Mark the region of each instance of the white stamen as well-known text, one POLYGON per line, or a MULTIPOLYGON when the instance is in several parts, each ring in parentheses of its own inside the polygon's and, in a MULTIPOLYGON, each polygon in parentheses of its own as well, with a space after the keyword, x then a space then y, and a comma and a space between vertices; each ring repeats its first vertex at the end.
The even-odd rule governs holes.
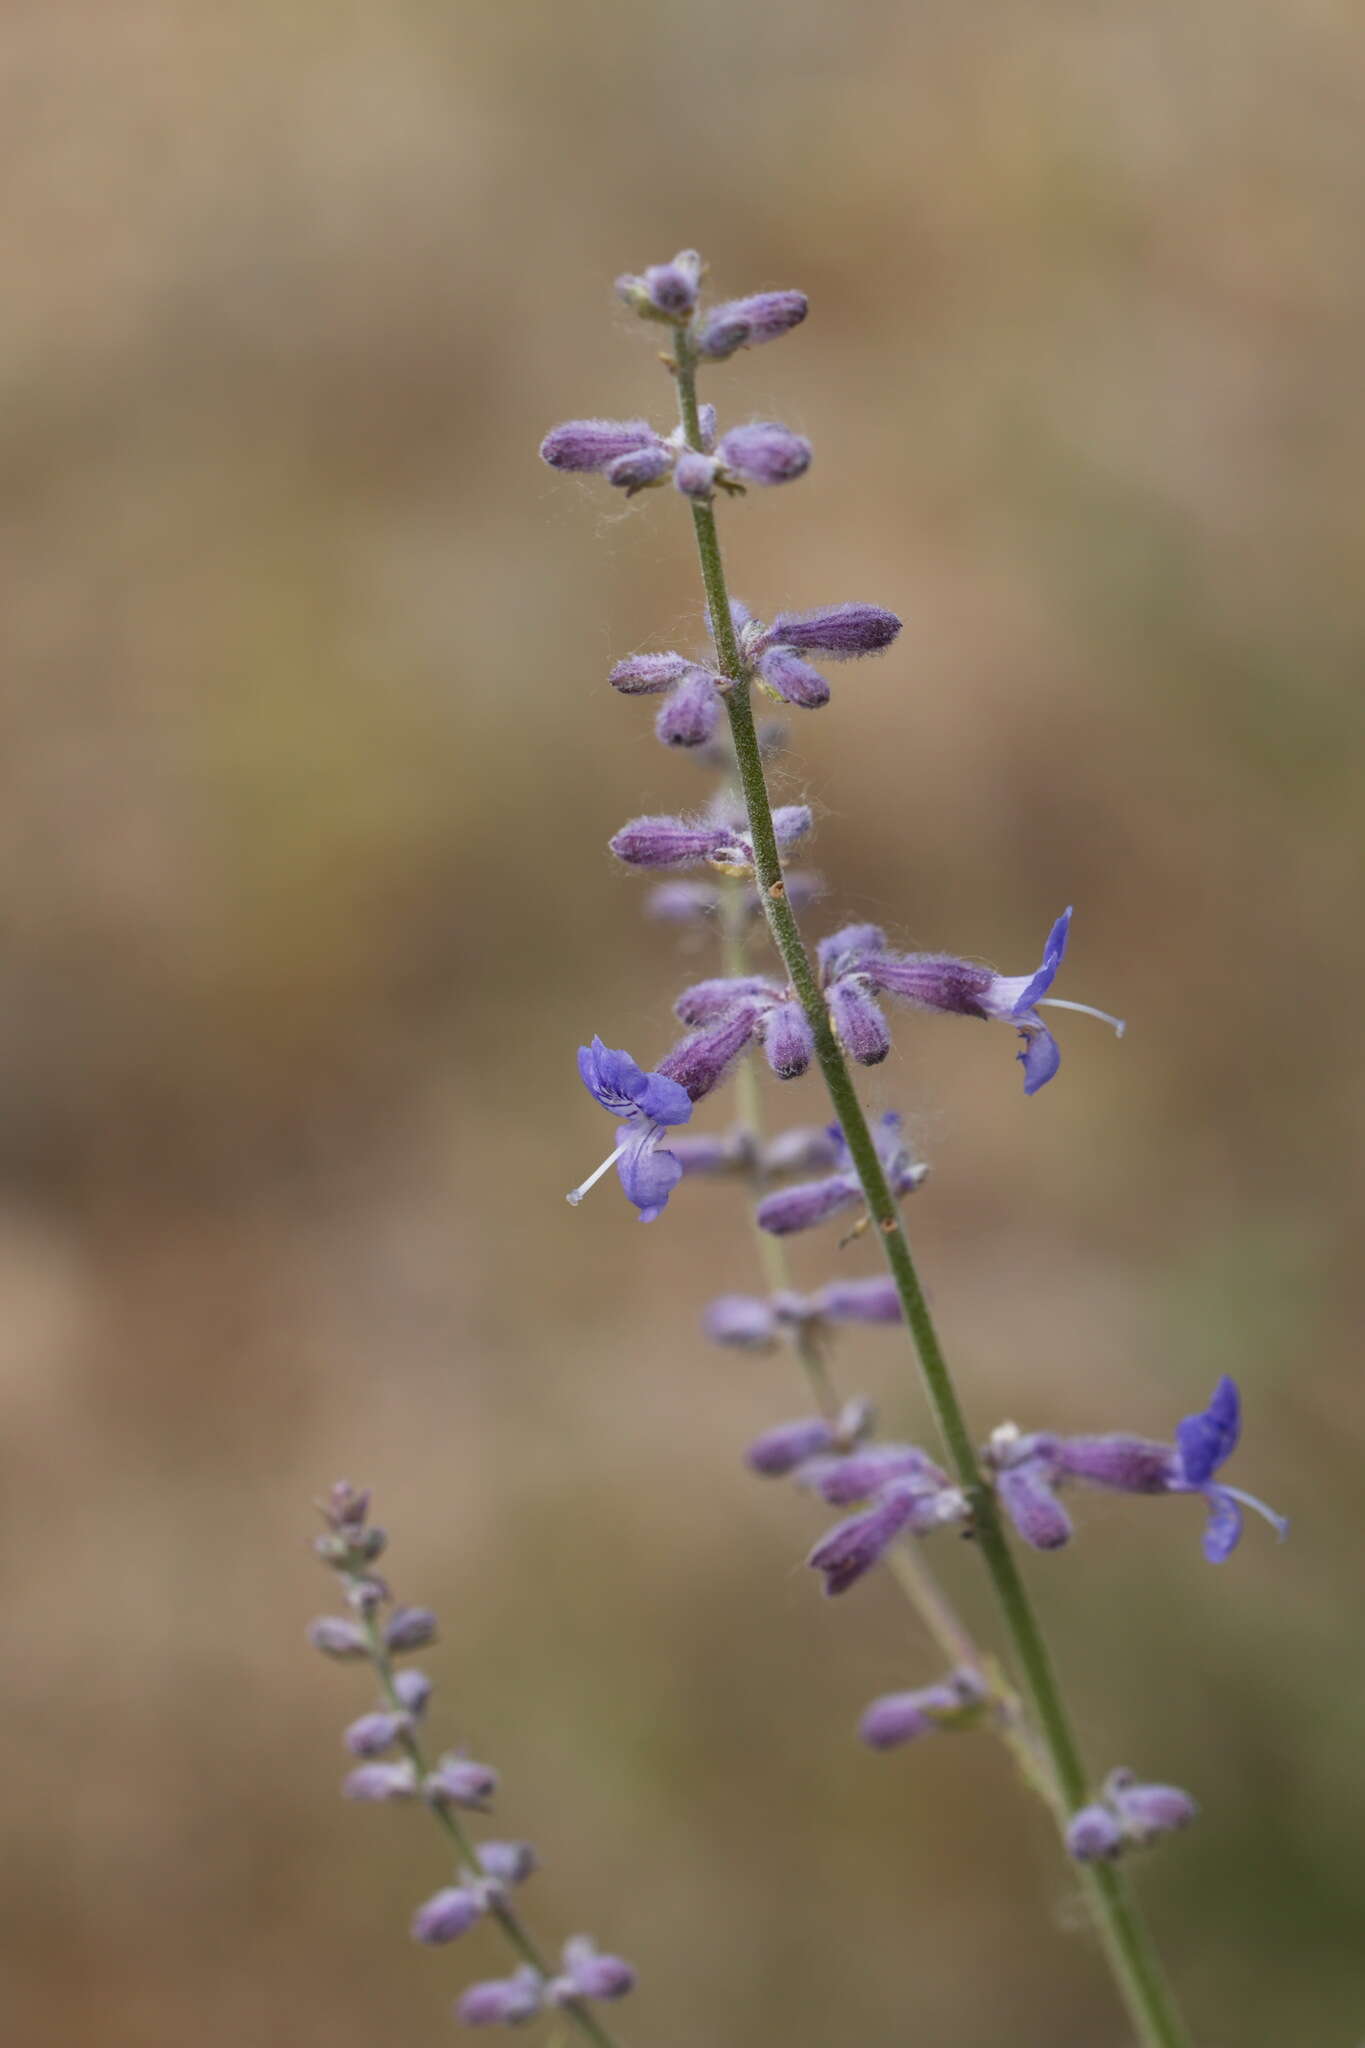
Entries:
POLYGON ((1218 1483, 1217 1489, 1258 1513, 1274 1527, 1281 1542, 1285 1539, 1289 1526, 1288 1518, 1277 1513, 1257 1498, 1239 1489, 1218 1483))
POLYGON ((1068 1000, 1048 997, 1039 998, 1037 1007, 1060 1007, 1090 1015, 1112 1026, 1117 1036, 1121 1038, 1126 1031, 1126 1022, 1089 1005, 1068 1000))
POLYGON ((578 1206, 589 1191, 600 1180, 627 1149, 628 1140, 622 1142, 583 1183, 567 1194, 566 1199, 571 1206, 578 1206))

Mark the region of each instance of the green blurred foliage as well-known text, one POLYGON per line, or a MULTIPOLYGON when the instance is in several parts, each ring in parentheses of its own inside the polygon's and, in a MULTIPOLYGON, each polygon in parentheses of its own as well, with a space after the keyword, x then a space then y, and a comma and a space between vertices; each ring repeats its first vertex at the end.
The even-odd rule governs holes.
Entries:
MULTIPOLYGON (((781 772, 815 801, 834 911, 1023 969, 1064 902, 1079 906, 1068 990, 1128 1015, 1124 1045, 1073 1017, 1057 1086, 1026 1103, 1002 1035, 910 1019, 870 1095, 905 1108, 935 1168, 915 1230, 974 1420, 1167 1430, 1225 1368, 1242 1377, 1250 1416, 1237 1476, 1295 1517, 1283 1551, 1257 1526, 1225 1570, 1202 1565, 1193 1507, 1089 1501, 1077 1547, 1030 1570, 1093 1757, 1191 1786, 1205 1820, 1139 1876, 1204 2045, 1353 2043, 1361 2035, 1360 1289, 1362 771, 1365 44, 1349 7, 814 4, 193 6, 14 0, 5 23, 4 787, 0 1415, 8 1775, 2 2001, 25 2048, 207 2048, 445 2038, 447 2001, 494 1947, 413 1953, 407 1913, 443 1872, 417 1815, 339 1807, 340 1729, 365 1691, 301 1644, 326 1587, 307 1551, 311 1496, 342 1471, 375 1484, 400 1592, 442 1611, 441 1722, 504 1769, 503 1825, 542 1844, 541 1923, 593 1927, 641 1964, 632 2043, 1118 2048, 1125 2036, 1046 1831, 985 1743, 873 1758, 850 1735, 866 1697, 933 1672, 889 1585, 826 1608, 797 1563, 816 1526, 808 1504, 745 1479, 739 1444, 801 1401, 788 1365, 708 1355, 695 1328, 707 1292, 753 1284, 740 1204, 689 1190, 644 1234, 612 1192, 564 1207, 605 1136, 571 1069, 582 1035, 660 1052, 672 987, 697 973, 602 850, 626 814, 695 801, 701 785, 602 680, 620 653, 698 632, 697 590, 678 507, 550 478, 534 445, 556 418, 668 406, 650 341, 611 303, 610 278, 696 242, 722 291, 801 284, 814 307, 800 335, 716 373, 723 407, 789 419, 817 444, 808 481, 724 514, 734 584, 760 611, 865 595, 909 621, 892 656, 850 672, 781 772)), ((926 1427, 899 1345, 870 1334, 845 1363, 899 1430, 926 1427)), ((947 1545, 945 1569, 984 1623, 973 1560, 947 1545)), ((780 1106, 820 1114, 814 1081, 780 1106)))

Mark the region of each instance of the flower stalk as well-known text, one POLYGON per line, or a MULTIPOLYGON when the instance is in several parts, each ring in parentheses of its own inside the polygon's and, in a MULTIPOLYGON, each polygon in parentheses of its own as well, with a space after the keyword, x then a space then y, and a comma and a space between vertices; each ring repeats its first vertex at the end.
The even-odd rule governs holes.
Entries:
MULTIPOLYGON (((977 1545, 991 1581, 1059 1798, 1055 1809, 1061 1822, 1088 1802, 1088 1779, 1050 1653, 1006 1535, 993 1492, 986 1484, 893 1195, 789 900, 750 696, 749 672, 736 637, 714 510, 709 498, 689 501, 718 666, 728 686, 723 694, 752 844, 754 880, 770 934, 809 1025, 814 1053, 897 1291, 918 1358, 920 1376, 956 1479, 970 1499, 977 1545)), ((1112 1972, 1143 2048, 1189 2048, 1189 2040, 1153 1946, 1118 1870, 1104 1862, 1081 1866, 1080 1878, 1112 1972)), ((699 353, 688 329, 679 326, 672 359, 684 441, 695 451, 704 447, 696 380, 699 353)))

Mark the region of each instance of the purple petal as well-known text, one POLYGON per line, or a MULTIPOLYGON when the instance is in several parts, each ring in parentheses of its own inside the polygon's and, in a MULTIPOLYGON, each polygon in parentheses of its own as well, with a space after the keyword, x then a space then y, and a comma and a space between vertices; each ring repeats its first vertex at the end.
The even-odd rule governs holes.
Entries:
POLYGON ((692 1034, 673 1047, 660 1063, 660 1072, 680 1084, 694 1102, 708 1094, 724 1080, 733 1064, 747 1048, 757 1028, 759 1013, 754 1005, 741 1005, 717 1023, 692 1034))
POLYGON ((1241 1509, 1236 1499, 1224 1489, 1214 1487, 1207 1490, 1208 1517, 1203 1540, 1203 1550, 1207 1561, 1217 1564, 1226 1560, 1236 1548, 1241 1537, 1243 1520, 1241 1509))
POLYGON ((1073 1859, 1084 1862, 1105 1860, 1118 1856, 1123 1846, 1123 1834, 1119 1823, 1104 1805, 1092 1804, 1081 1809, 1072 1816, 1066 1831, 1067 1848, 1073 1859))
POLYGON ((763 293, 716 305, 707 312, 699 328, 697 343, 700 354, 711 361, 723 359, 742 347, 755 346, 779 337, 803 321, 809 308, 806 296, 798 291, 783 290, 763 293))
POLYGON ((876 1324, 896 1323, 903 1319, 903 1309, 894 1281, 888 1276, 874 1276, 866 1279, 828 1283, 816 1296, 819 1313, 830 1321, 876 1324))
POLYGON ((1051 987, 1064 957, 1073 910, 1069 907, 1055 923, 1050 932, 1045 946, 1043 962, 1036 974, 1026 984, 1014 1002, 1013 1013, 1017 1018, 1030 1010, 1051 987))
POLYGON ((1052 1034, 1039 1020, 1020 1027, 1018 1034, 1022 1042, 1022 1049, 1015 1055, 1024 1067, 1024 1091, 1027 1096, 1032 1096, 1054 1077, 1060 1067, 1060 1050, 1052 1034))
POLYGON ((746 482, 765 487, 800 478, 809 467, 813 452, 810 441, 780 423, 761 421, 731 429, 720 441, 717 455, 725 467, 746 482))
POLYGON ((691 1027, 702 1026, 728 1016, 741 1001, 762 997, 774 1001, 779 1000, 782 992, 779 986, 759 976, 713 977, 683 991, 674 1004, 674 1012, 681 1022, 691 1027))
POLYGON ((606 464, 603 470, 604 477, 613 487, 623 489, 629 497, 660 482, 673 466, 673 453, 659 441, 652 445, 622 454, 606 464))
POLYGON ((712 1342, 751 1349, 767 1349, 777 1341, 778 1323, 771 1305, 760 1298, 731 1294, 714 1298, 703 1314, 703 1329, 712 1342))
POLYGON ((1096 1486, 1132 1493, 1164 1493, 1170 1490, 1173 1473, 1173 1459, 1169 1446, 1136 1436, 1114 1434, 1105 1436, 1061 1438, 1056 1445, 1055 1464, 1058 1471, 1096 1486))
POLYGON ((675 1156, 657 1143, 657 1132, 642 1133, 638 1141, 630 1144, 617 1163, 618 1178, 629 1200, 639 1209, 641 1222, 652 1222, 662 1212, 673 1190, 683 1176, 682 1166, 675 1156))
POLYGON ((816 1477, 816 1489, 831 1506, 846 1506, 870 1498, 893 1480, 922 1479, 930 1492, 947 1483, 946 1477, 925 1452, 912 1445, 882 1444, 827 1461, 816 1477))
POLYGON ((456 1938, 477 1922, 484 1910, 483 1900, 471 1888, 447 1887, 427 1899, 414 1913, 410 1929, 412 1939, 421 1943, 434 1945, 448 1942, 456 1938))
POLYGON ((891 1748, 933 1732, 935 1724, 922 1707, 920 1694, 916 1691, 881 1696, 869 1706, 859 1724, 859 1736, 868 1745, 879 1750, 891 1748))
POLYGON ((726 833, 715 825, 693 823, 679 817, 649 816, 630 820, 610 841, 611 851, 626 864, 657 868, 692 865, 709 859, 725 842, 726 833))
POLYGON ((844 1593, 878 1563, 894 1540, 914 1520, 917 1504, 916 1493, 909 1485, 893 1485, 872 1509, 838 1524, 812 1550, 806 1562, 825 1576, 825 1592, 832 1597, 844 1593))
POLYGON ((543 1998, 543 1985, 538 1973, 528 1965, 521 1967, 512 1978, 480 1982, 469 1988, 457 2003, 456 2014, 467 2025, 516 2024, 533 2018, 541 2009, 543 1998))
POLYGON ((1229 1376, 1222 1376, 1206 1410, 1183 1419, 1175 1431, 1183 1476, 1191 1486, 1199 1487, 1205 1484, 1236 1448, 1240 1434, 1240 1398, 1236 1383, 1229 1376))
POLYGON ((856 966, 867 975, 874 989, 900 998, 918 1008, 985 1019, 991 1014, 986 1006, 993 978, 988 970, 964 959, 942 955, 894 955, 874 952, 856 957, 856 966))

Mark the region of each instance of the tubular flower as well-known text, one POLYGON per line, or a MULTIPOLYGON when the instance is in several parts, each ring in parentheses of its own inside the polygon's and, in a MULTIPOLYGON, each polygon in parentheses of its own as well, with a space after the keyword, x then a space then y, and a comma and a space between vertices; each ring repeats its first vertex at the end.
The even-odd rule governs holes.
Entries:
POLYGON ((641 1221, 652 1221, 661 1213, 684 1170, 675 1156, 661 1146, 664 1129, 686 1123, 692 1114, 692 1098, 679 1079, 642 1070, 626 1051, 608 1049, 597 1036, 590 1046, 579 1048, 579 1075, 594 1098, 622 1122, 625 1134, 615 1150, 567 1199, 576 1206, 611 1165, 616 1164, 623 1190, 640 1211, 641 1221))
POLYGON ((872 990, 894 996, 918 1008, 1013 1023, 1024 1044, 1017 1057, 1023 1065, 1025 1094, 1033 1095, 1055 1075, 1060 1064, 1060 1049, 1038 1012, 1040 1007, 1059 1007, 1084 1012, 1112 1025, 1119 1037, 1125 1030, 1124 1022, 1088 1005, 1055 998, 1049 994, 1065 953, 1072 911, 1069 907, 1053 926, 1045 947, 1042 965, 1030 976, 1005 977, 970 961, 947 955, 898 955, 879 948, 869 948, 851 964, 863 973, 872 990))
MULTIPOLYGON (((709 816, 694 820, 671 816, 645 816, 630 821, 610 841, 611 851, 627 865, 656 869, 688 867, 706 863, 738 878, 753 875, 754 849, 747 827, 725 806, 720 806, 709 816)), ((773 828, 779 844, 784 849, 811 830, 813 819, 808 806, 790 804, 773 810, 773 828)))
POLYGON ((1225 1561, 1241 1540, 1243 1507, 1250 1507, 1272 1525, 1283 1540, 1288 1521, 1252 1495, 1218 1481, 1215 1476, 1235 1448, 1240 1435, 1240 1397, 1235 1381, 1224 1375, 1205 1409, 1180 1421, 1172 1444, 1125 1434, 1062 1437, 1048 1434, 1025 1435, 1009 1424, 996 1431, 984 1455, 1002 1503, 1023 1539, 1037 1549, 1055 1548, 1068 1541, 1073 1527, 1055 1492, 1069 1480, 1112 1491, 1143 1494, 1198 1494, 1207 1502, 1208 1516, 1203 1545, 1206 1558, 1215 1564, 1225 1561))
POLYGON ((813 452, 809 440, 778 422, 757 421, 729 429, 717 444, 717 416, 711 405, 699 408, 702 448, 693 448, 681 426, 662 436, 646 420, 571 420, 554 427, 541 442, 540 455, 548 466, 566 473, 599 474, 628 497, 671 481, 690 500, 708 501, 717 489, 740 494, 747 485, 769 486, 800 478, 809 467, 813 452))

